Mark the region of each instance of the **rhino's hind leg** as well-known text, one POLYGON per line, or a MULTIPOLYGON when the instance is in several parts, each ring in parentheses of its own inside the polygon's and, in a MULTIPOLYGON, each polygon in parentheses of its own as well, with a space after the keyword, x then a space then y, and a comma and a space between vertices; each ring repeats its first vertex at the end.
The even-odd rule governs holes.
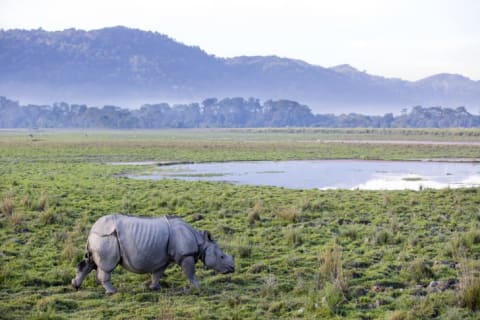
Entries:
POLYGON ((88 259, 83 260, 79 263, 78 264, 76 268, 77 272, 76 273, 76 277, 72 280, 71 284, 75 289, 79 289, 84 279, 92 270, 96 268, 95 262, 94 264, 90 259, 86 258, 88 259))
POLYGON ((158 290, 160 289, 159 280, 164 276, 164 272, 168 266, 168 264, 165 265, 158 270, 152 273, 151 282, 150 286, 148 287, 152 290, 158 290))
POLYGON ((113 286, 110 280, 111 278, 111 273, 101 269, 98 269, 97 272, 97 277, 100 282, 105 289, 106 290, 106 294, 113 294, 117 291, 116 290, 113 286))
POLYGON ((89 239, 89 246, 92 253, 92 258, 97 267, 97 279, 105 289, 107 294, 112 294, 116 292, 110 281, 111 277, 111 273, 120 261, 121 257, 117 239, 115 235, 105 236, 99 236, 95 234, 90 234, 89 239))

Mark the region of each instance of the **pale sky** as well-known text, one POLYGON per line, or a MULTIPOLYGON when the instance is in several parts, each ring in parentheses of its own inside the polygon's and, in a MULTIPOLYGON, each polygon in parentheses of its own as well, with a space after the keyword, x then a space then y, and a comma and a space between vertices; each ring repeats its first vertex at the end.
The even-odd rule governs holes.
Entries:
POLYGON ((480 1, 474 0, 333 0, 329 1, 313 0, 153 0, 0 0, 0 29, 22 28, 29 29, 62 30, 68 28, 84 29, 88 30, 120 25, 163 33, 185 44, 199 46, 207 52, 223 58, 242 55, 274 55, 303 60, 309 63, 326 67, 342 64, 348 64, 372 74, 411 80, 416 80, 438 73, 458 73, 475 80, 480 80, 480 1))

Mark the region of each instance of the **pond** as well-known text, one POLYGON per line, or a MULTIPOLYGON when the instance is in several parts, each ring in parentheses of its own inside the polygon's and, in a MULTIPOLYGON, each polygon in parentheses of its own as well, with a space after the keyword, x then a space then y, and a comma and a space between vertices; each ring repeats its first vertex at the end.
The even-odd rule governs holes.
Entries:
POLYGON ((480 187, 480 164, 463 162, 402 161, 331 160, 323 160, 305 161, 253 161, 183 164, 159 166, 152 171, 141 175, 129 175, 130 178, 139 179, 177 179, 193 181, 199 180, 224 182, 238 184, 273 186, 298 189, 356 189, 379 190, 399 190, 404 189, 419 190, 427 188, 439 189, 443 188, 480 187))

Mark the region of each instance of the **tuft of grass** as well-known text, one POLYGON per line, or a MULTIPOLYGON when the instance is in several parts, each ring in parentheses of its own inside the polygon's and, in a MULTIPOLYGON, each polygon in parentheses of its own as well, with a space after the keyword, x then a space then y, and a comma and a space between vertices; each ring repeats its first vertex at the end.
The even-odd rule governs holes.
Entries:
POLYGON ((302 215, 301 209, 291 206, 289 207, 285 207, 280 209, 277 214, 279 217, 283 219, 293 223, 301 221, 302 215))
POLYGON ((250 225, 252 225, 256 222, 261 220, 261 216, 264 212, 264 208, 263 201, 257 200, 254 204, 252 208, 249 210, 248 214, 247 219, 250 225))
POLYGON ((268 297, 275 296, 278 290, 278 283, 277 278, 274 274, 270 273, 264 278, 263 285, 261 290, 263 297, 268 297))
POLYGON ((446 254, 457 260, 461 259, 466 253, 469 249, 470 248, 469 244, 466 240, 465 237, 458 233, 454 233, 451 239, 447 246, 446 250, 446 254))
POLYGON ((43 191, 42 191, 36 203, 35 208, 38 211, 43 211, 48 207, 48 203, 49 199, 47 192, 43 191))
POLYGON ((329 282, 335 284, 344 292, 348 292, 348 287, 347 278, 345 274, 344 274, 342 258, 342 249, 339 244, 335 242, 333 245, 325 249, 322 253, 319 260, 320 265, 319 270, 320 279, 325 283, 329 282))
POLYGON ((340 311, 342 306, 347 300, 343 290, 338 283, 327 283, 323 290, 324 296, 322 300, 323 304, 328 307, 328 308, 332 313, 336 314, 340 311))
POLYGON ((17 232, 22 230, 26 220, 25 214, 19 211, 14 211, 12 215, 10 216, 10 220, 13 227, 17 232))
POLYGON ((403 311, 396 310, 398 311, 394 311, 388 315, 388 320, 406 320, 407 318, 407 312, 403 311))
POLYGON ((1 206, 0 206, 2 214, 5 216, 10 216, 13 214, 14 210, 14 199, 12 195, 7 195, 3 198, 2 202, 1 206))
POLYGON ((422 280, 431 279, 434 275, 430 267, 424 259, 420 258, 419 258, 410 262, 406 268, 404 268, 404 273, 406 278, 416 283, 421 283, 422 280))
POLYGON ((75 261, 77 257, 77 250, 78 250, 74 244, 71 236, 69 235, 68 235, 65 240, 64 246, 63 249, 63 258, 67 261, 71 262, 75 262, 75 261))
POLYGON ((302 233, 300 229, 295 227, 291 225, 287 228, 286 235, 287 243, 292 246, 295 247, 296 247, 302 244, 303 242, 303 238, 302 233))
POLYGON ((469 309, 474 312, 480 309, 480 276, 475 273, 474 269, 470 266, 471 262, 467 258, 463 258, 459 265, 460 273, 459 288, 460 302, 461 306, 469 309))
POLYGON ((252 252, 252 244, 246 237, 242 237, 236 239, 233 244, 234 248, 234 255, 238 255, 241 258, 247 258, 251 256, 252 252))
POLYGON ((394 235, 389 230, 383 229, 378 229, 373 236, 372 241, 373 245, 385 245, 390 244, 394 242, 394 235))
POLYGON ((41 213, 40 217, 40 221, 42 225, 49 225, 55 223, 57 219, 56 214, 52 208, 48 208, 43 212, 41 213))

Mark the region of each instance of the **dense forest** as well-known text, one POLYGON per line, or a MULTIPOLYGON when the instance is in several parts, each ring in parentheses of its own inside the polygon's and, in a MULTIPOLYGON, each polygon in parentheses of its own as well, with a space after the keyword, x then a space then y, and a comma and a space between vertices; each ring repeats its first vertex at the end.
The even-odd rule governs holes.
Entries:
POLYGON ((313 114, 310 108, 295 101, 287 100, 267 100, 262 103, 259 99, 229 98, 220 99, 210 98, 200 103, 180 104, 170 105, 166 103, 146 104, 137 109, 128 109, 110 105, 99 107, 91 107, 81 104, 55 103, 51 105, 22 105, 5 97, 0 97, 0 128, 101 128, 124 129, 191 128, 233 128, 256 127, 320 127, 343 128, 365 127, 372 128, 394 128, 398 127, 415 128, 480 127, 480 116, 469 113, 464 107, 452 108, 416 106, 409 110, 404 109, 400 115, 386 114, 382 116, 373 116, 354 113, 337 115, 331 114, 313 114))

